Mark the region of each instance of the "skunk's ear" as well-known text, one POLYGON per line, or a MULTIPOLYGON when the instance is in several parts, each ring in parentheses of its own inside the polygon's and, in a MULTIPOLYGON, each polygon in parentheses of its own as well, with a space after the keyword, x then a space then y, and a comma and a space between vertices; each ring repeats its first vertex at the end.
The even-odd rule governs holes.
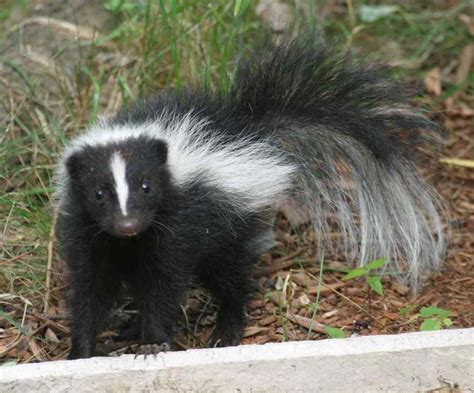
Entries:
POLYGON ((83 163, 80 156, 76 153, 67 158, 66 163, 66 168, 69 175, 72 179, 78 179, 84 167, 83 163))
POLYGON ((154 140, 153 143, 153 148, 157 157, 158 157, 160 163, 162 164, 166 163, 168 154, 168 148, 166 143, 162 140, 154 140))

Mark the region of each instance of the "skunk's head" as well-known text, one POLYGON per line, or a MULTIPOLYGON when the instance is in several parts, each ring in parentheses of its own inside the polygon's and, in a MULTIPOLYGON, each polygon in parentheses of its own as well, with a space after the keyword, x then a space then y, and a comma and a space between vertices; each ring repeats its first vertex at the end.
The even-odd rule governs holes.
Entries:
POLYGON ((171 186, 170 175, 166 164, 167 160, 167 145, 163 140, 140 137, 103 145, 85 145, 74 151, 66 158, 65 163, 69 186, 66 192, 73 193, 72 197, 76 208, 92 220, 103 230, 116 237, 131 237, 146 231, 152 224, 158 211, 162 209, 171 186))

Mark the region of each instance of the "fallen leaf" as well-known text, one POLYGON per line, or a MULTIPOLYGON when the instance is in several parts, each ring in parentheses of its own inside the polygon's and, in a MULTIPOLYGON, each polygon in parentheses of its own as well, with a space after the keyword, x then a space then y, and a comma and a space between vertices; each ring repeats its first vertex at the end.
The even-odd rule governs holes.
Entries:
POLYGON ((426 89, 428 92, 438 96, 441 94, 441 74, 440 69, 439 67, 435 67, 427 73, 424 80, 426 89))
POLYGON ((304 306, 309 304, 312 302, 304 292, 298 299, 299 304, 304 306))
POLYGON ((45 339, 49 341, 49 342, 56 343, 60 343, 60 341, 54 332, 49 328, 47 328, 45 334, 45 339))
POLYGON ((259 325, 262 326, 266 326, 271 324, 277 321, 278 319, 279 318, 275 315, 271 315, 269 316, 264 318, 259 321, 259 325))
POLYGON ((409 292, 409 288, 405 285, 401 283, 394 283, 392 286, 395 291, 401 295, 405 295, 409 292))
POLYGON ((389 319, 393 321, 395 321, 399 319, 400 317, 400 315, 396 313, 386 311, 386 312, 383 313, 384 316, 389 319))
POLYGON ((266 327, 251 326, 246 328, 245 327, 243 334, 243 338, 251 337, 260 333, 266 333, 270 330, 268 329, 270 328, 266 327))
POLYGON ((474 18, 466 14, 460 14, 459 18, 467 27, 470 34, 474 36, 474 18))
POLYGON ((293 273, 292 278, 293 282, 297 284, 299 286, 303 287, 309 284, 311 281, 308 277, 304 272, 293 273))
POLYGON ((472 65, 474 58, 474 44, 470 44, 465 46, 461 52, 459 58, 458 65, 455 78, 455 83, 459 84, 463 83, 468 77, 472 69, 472 65))
POLYGON ((36 341, 32 338, 27 338, 29 347, 33 354, 39 361, 42 361, 47 360, 41 355, 42 349, 36 341))
POLYGON ((323 314, 322 316, 325 320, 326 319, 330 318, 338 314, 339 312, 339 310, 335 309, 336 310, 329 311, 323 314))

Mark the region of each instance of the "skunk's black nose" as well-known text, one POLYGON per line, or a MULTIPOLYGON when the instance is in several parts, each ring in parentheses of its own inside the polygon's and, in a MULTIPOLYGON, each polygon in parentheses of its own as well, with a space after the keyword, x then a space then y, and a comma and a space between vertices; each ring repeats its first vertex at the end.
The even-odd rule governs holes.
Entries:
POLYGON ((117 222, 117 230, 120 235, 127 236, 132 236, 137 234, 138 228, 138 220, 135 218, 126 218, 117 222))

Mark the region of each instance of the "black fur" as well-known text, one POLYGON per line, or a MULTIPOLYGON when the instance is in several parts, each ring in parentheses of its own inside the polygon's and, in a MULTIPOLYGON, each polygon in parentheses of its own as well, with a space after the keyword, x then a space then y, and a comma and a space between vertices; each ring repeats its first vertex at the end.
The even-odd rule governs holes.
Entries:
MULTIPOLYGON (((58 218, 58 235, 70 272, 70 291, 68 302, 70 308, 72 341, 71 360, 94 355, 95 337, 107 312, 117 298, 122 282, 127 283, 135 297, 140 313, 131 334, 137 334, 141 344, 169 344, 179 308, 192 277, 197 276, 213 294, 220 305, 217 324, 211 344, 234 345, 239 342, 243 329, 245 305, 250 292, 251 271, 261 252, 260 240, 270 229, 266 212, 245 212, 235 207, 221 190, 196 177, 183 186, 177 187, 167 165, 167 148, 163 141, 150 140, 144 137, 113 145, 84 148, 67 159, 68 183, 58 218), (115 229, 118 209, 107 164, 113 151, 119 150, 131 165, 126 177, 130 185, 130 212, 140 223, 138 236, 122 238, 115 229), (151 191, 145 195, 139 187, 144 180, 150 183, 151 191), (105 193, 104 199, 97 200, 95 194, 98 188, 105 193)), ((320 168, 322 177, 331 175, 318 155, 318 137, 330 142, 340 140, 357 142, 382 166, 398 171, 397 163, 414 160, 418 147, 435 139, 434 134, 422 131, 436 129, 435 125, 423 117, 405 112, 385 110, 399 106, 407 100, 398 83, 387 80, 382 69, 357 64, 308 39, 301 39, 275 48, 265 48, 241 61, 234 81, 225 92, 213 93, 204 89, 194 88, 165 92, 139 102, 130 110, 124 109, 109 124, 139 124, 162 118, 164 112, 179 117, 192 111, 195 116, 209 120, 211 125, 201 130, 205 134, 217 134, 226 141, 244 137, 249 141, 268 139, 314 171, 320 168), (308 125, 318 131, 310 135, 308 125)), ((358 161, 349 164, 358 170, 358 161)), ((341 153, 347 162, 352 158, 341 153)))
POLYGON ((64 209, 67 213, 58 215, 57 232, 70 273, 68 304, 70 309, 72 344, 69 359, 89 357, 94 354, 95 338, 105 317, 119 295, 122 281, 127 283, 135 298, 141 315, 135 324, 141 344, 170 344, 173 326, 186 290, 193 276, 197 276, 216 298, 222 308, 211 343, 224 346, 238 344, 243 326, 244 308, 250 289, 250 273, 259 256, 254 250, 253 242, 261 225, 252 214, 244 217, 231 206, 223 205, 220 191, 204 186, 198 180, 181 189, 176 189, 171 183, 165 165, 160 169, 163 148, 156 149, 149 141, 138 141, 118 147, 122 151, 126 151, 137 172, 131 174, 130 181, 147 178, 158 193, 144 197, 139 195, 140 191, 131 193, 132 215, 141 217, 140 222, 148 227, 137 236, 130 238, 114 237, 113 214, 115 200, 94 201, 94 191, 98 186, 113 194, 103 162, 108 152, 108 148, 86 149, 67 163, 80 162, 82 174, 73 178, 64 209))

